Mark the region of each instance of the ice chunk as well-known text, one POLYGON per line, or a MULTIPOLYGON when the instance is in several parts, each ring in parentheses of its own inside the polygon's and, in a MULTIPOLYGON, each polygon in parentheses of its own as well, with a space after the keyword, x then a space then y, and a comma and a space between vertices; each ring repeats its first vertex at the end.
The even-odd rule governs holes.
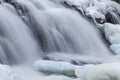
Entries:
POLYGON ((114 25, 109 23, 105 23, 107 24, 104 24, 104 29, 105 35, 108 41, 112 44, 120 44, 120 25, 114 25))
POLYGON ((86 15, 95 19, 95 18, 99 18, 105 20, 105 16, 99 12, 95 10, 89 8, 86 12, 86 15))
POLYGON ((86 76, 86 74, 91 67, 93 67, 93 65, 87 65, 82 67, 80 66, 81 67, 76 67, 75 71, 75 75, 79 78, 81 78, 84 79, 81 77, 86 76))
POLYGON ((59 73, 60 73, 70 76, 74 76, 75 66, 67 62, 59 61, 55 61, 43 60, 39 60, 37 61, 36 61, 34 65, 36 70, 38 70, 46 72, 59 73))
POLYGON ((118 54, 120 53, 120 25, 116 24, 118 25, 109 24, 111 23, 108 23, 104 24, 104 30, 106 39, 111 43, 110 49, 115 53, 118 54))
POLYGON ((117 54, 120 54, 120 44, 114 44, 110 46, 110 49, 117 54))
POLYGON ((11 67, 10 67, 6 65, 1 65, 0 63, 0 80, 15 80, 15 75, 14 75, 12 70, 11 67))
POLYGON ((104 64, 94 65, 89 65, 81 67, 76 68, 75 72, 76 76, 82 79, 83 80, 120 80, 120 75, 119 77, 120 73, 120 63, 108 63, 104 64))

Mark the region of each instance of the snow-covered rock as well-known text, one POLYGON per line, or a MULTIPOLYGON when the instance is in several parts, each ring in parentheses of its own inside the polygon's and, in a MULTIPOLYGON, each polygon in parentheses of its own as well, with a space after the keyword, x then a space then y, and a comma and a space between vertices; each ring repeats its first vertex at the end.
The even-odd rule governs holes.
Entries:
POLYGON ((11 68, 12 67, 8 67, 10 66, 0 64, 0 80, 15 80, 15 76, 11 68))
POLYGON ((114 53, 119 54, 120 54, 120 25, 116 24, 115 26, 115 24, 105 23, 103 26, 106 39, 111 43, 110 48, 114 53))
POLYGON ((110 46, 110 48, 114 53, 119 54, 120 54, 120 44, 114 44, 110 46))
POLYGON ((108 63, 104 64, 94 65, 89 65, 81 67, 76 68, 75 72, 76 76, 80 78, 82 80, 120 80, 120 75, 119 77, 120 73, 120 63, 108 63))
POLYGON ((82 14, 87 16, 93 18, 94 21, 96 19, 97 17, 97 21, 94 22, 96 22, 102 24, 108 19, 105 17, 109 11, 109 13, 114 13, 113 17, 114 16, 116 15, 117 17, 119 12, 120 15, 120 5, 117 3, 111 0, 51 0, 53 1, 57 3, 57 4, 61 4, 62 2, 62 4, 67 3, 67 5, 72 6, 69 8, 73 7, 74 10, 74 8, 82 12, 82 14))
POLYGON ((67 62, 52 61, 40 60, 38 61, 36 61, 35 64, 36 69, 41 71, 45 71, 57 73, 64 73, 62 74, 70 73, 71 75, 71 71, 76 77, 79 77, 76 79, 80 80, 78 79, 83 80, 120 80, 120 75, 119 77, 120 73, 120 64, 119 62, 113 63, 107 63, 95 65, 91 64, 83 66, 79 66, 73 65, 67 62))
POLYGON ((74 75, 75 67, 77 67, 67 62, 59 61, 55 61, 43 60, 39 60, 37 61, 36 61, 34 65, 36 70, 39 70, 45 72, 59 73, 60 73, 70 76, 74 76, 75 74, 74 75))
POLYGON ((104 26, 105 37, 106 37, 108 41, 112 44, 120 44, 120 25, 114 25, 109 23, 105 23, 104 26))
MULTIPOLYGON (((86 15, 89 17, 91 17, 95 19, 98 18, 104 20, 105 20, 105 16, 99 12, 93 9, 92 8, 92 7, 89 7, 86 11, 86 15)), ((95 7, 93 7, 93 8, 94 8, 95 7)))

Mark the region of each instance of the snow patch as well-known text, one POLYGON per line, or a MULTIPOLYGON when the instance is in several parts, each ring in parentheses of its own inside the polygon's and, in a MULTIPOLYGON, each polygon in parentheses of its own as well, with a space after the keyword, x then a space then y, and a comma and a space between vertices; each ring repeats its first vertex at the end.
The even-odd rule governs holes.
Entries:
POLYGON ((75 73, 77 77, 81 78, 81 80, 120 80, 120 75, 119 77, 120 73, 120 63, 106 63, 106 64, 92 65, 88 65, 81 67, 76 68, 75 73))
POLYGON ((86 11, 86 15, 89 17, 91 17, 95 19, 96 18, 102 19, 105 20, 105 16, 99 12, 93 9, 93 7, 89 7, 86 11))
POLYGON ((60 73, 70 76, 74 76, 75 66, 67 62, 59 61, 55 61, 43 60, 39 60, 37 61, 36 61, 34 65, 36 70, 38 70, 46 72, 59 73, 60 73))
POLYGON ((73 65, 67 62, 55 61, 53 61, 39 60, 35 62, 35 67, 38 69, 36 70, 45 71, 57 73, 63 73, 63 75, 65 71, 66 72, 70 73, 68 72, 72 73, 70 72, 74 73, 77 78, 77 79, 74 80, 80 80, 78 79, 83 80, 120 80, 120 75, 119 77, 120 73, 120 64, 119 62, 113 63, 107 63, 95 65, 91 64, 83 66, 79 66, 73 65))
POLYGON ((104 26, 104 30, 106 39, 111 43, 110 49, 115 53, 118 54, 120 53, 120 25, 116 24, 118 25, 114 25, 109 23, 105 23, 104 26))
POLYGON ((110 49, 114 52, 119 55, 120 53, 120 44, 112 44, 110 47, 110 49))
POLYGON ((83 15, 87 15, 89 17, 93 18, 94 21, 95 19, 96 18, 100 18, 98 19, 102 20, 102 22, 100 21, 98 22, 102 23, 104 19, 104 21, 106 21, 105 17, 108 12, 111 13, 115 13, 115 15, 119 15, 117 14, 120 13, 120 5, 117 3, 113 1, 109 0, 51 0, 59 4, 61 3, 65 4, 63 3, 66 3, 72 7, 73 5, 75 9, 76 7, 76 9, 81 11, 83 15))
POLYGON ((108 40, 111 44, 120 44, 120 25, 114 25, 109 23, 105 23, 104 25, 104 29, 105 35, 108 40))
POLYGON ((0 80, 15 80, 16 77, 15 76, 13 72, 12 68, 7 65, 4 65, 0 64, 0 80))

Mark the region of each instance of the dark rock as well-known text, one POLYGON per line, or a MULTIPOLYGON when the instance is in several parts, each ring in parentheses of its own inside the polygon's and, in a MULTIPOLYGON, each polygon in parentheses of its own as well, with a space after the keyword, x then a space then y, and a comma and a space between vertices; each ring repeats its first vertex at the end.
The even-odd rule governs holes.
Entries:
POLYGON ((97 18, 95 19, 97 23, 102 24, 103 24, 107 21, 100 18, 97 18))
POLYGON ((12 1, 10 0, 5 0, 5 2, 10 3, 12 1))
POLYGON ((106 16, 105 14, 106 22, 108 22, 113 24, 117 24, 117 22, 114 16, 109 12, 107 12, 106 16))
POLYGON ((119 3, 120 3, 120 0, 112 0, 119 3))

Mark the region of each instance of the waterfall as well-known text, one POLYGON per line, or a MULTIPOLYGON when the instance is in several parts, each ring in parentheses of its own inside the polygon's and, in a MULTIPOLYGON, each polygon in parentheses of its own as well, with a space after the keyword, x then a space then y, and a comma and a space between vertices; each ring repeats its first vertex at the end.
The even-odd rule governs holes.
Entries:
MULTIPOLYGON (((71 65, 76 66, 74 68, 74 69, 80 65, 86 67, 86 64, 95 64, 99 64, 109 62, 119 61, 119 44, 115 42, 115 46, 108 48, 112 43, 109 39, 112 35, 116 42, 120 35, 119 29, 116 24, 120 24, 120 5, 117 3, 110 0, 0 0, 0 78, 1 80, 2 73, 4 74, 2 78, 7 77, 7 76, 11 78, 12 73, 10 70, 13 69, 17 76, 15 80, 57 80, 55 79, 62 80, 78 80, 73 78, 61 75, 62 74, 52 74, 52 76, 46 71, 43 73, 44 71, 49 69, 55 70, 56 66, 59 61, 63 62, 62 67, 59 62, 56 70, 64 72, 71 65), (39 67, 42 66, 43 72, 35 71, 33 65, 39 67), (116 53, 111 49, 115 49, 116 53), (109 24, 103 24, 107 22, 109 24), (105 26, 107 28, 104 30, 105 26), (41 62, 42 60, 45 64, 41 62), (52 63, 56 63, 54 64, 52 66, 52 63), (1 64, 6 64, 2 66, 1 64), (67 66, 66 64, 71 64, 67 66), (66 63, 65 66, 64 62, 66 63), (7 69, 8 67, 8 70, 4 70, 7 69), (61 70, 58 69, 61 68, 61 70), (40 62, 40 66, 39 65, 40 62)), ((85 80, 89 80, 91 76, 92 69, 89 68, 85 68, 83 73, 86 79, 85 80), (86 74, 89 73, 90 75, 86 74)), ((81 76, 81 72, 78 71, 78 77, 81 76)), ((94 70, 99 72, 97 66, 94 70)), ((109 64, 105 69, 109 68, 109 64)), ((101 71, 103 67, 100 66, 101 71)), ((111 80, 115 78, 113 77, 112 79, 110 75, 111 80)), ((117 68, 113 66, 112 68, 117 68)), ((14 78, 14 73, 13 76, 14 78)), ((98 78, 101 79, 103 78, 98 78)), ((12 80, 14 79, 9 79, 12 80)))
POLYGON ((100 31, 97 29, 95 25, 90 22, 86 19, 80 14, 77 11, 66 8, 63 6, 59 4, 59 5, 49 0, 39 1, 41 0, 16 0, 11 4, 9 4, 4 2, 0 4, 0 59, 1 63, 8 64, 20 62, 33 60, 39 57, 40 58, 45 55, 51 53, 57 53, 62 54, 60 53, 72 54, 76 54, 80 56, 94 56, 98 57, 111 56, 112 54, 110 50, 109 50, 104 42, 104 40, 102 39, 100 31))
POLYGON ((37 53, 42 53, 42 52, 37 44, 37 43, 34 38, 32 33, 25 23, 23 22, 16 12, 16 11, 14 12, 10 9, 11 8, 4 5, 0 5, 0 12, 1 10, 0 17, 1 17, 0 20, 0 39, 1 53, 0 51, 1 55, 1 59, 0 57, 1 62, 6 64, 11 63, 15 63, 12 61, 20 61, 21 63, 22 59, 26 60, 27 58, 31 58, 31 59, 35 58, 33 57, 40 54, 37 53), (29 57, 28 56, 29 54, 29 57))

